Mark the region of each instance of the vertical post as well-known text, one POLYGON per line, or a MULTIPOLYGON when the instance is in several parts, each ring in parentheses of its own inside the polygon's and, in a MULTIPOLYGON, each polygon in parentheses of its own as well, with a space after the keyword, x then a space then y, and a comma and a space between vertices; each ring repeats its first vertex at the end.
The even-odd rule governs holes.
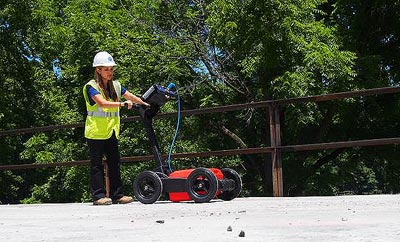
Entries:
POLYGON ((281 133, 279 113, 279 108, 273 105, 269 107, 270 129, 271 144, 272 150, 271 154, 272 160, 272 171, 273 187, 273 191, 274 197, 283 197, 283 186, 282 165, 281 150, 277 147, 281 147, 281 133))
MULTIPOLYGON (((275 196, 277 196, 282 197, 284 194, 283 189, 283 185, 282 164, 282 153, 280 149, 276 148, 276 158, 274 162, 273 163, 273 171, 275 175, 276 179, 276 186, 275 184, 276 189, 275 196)), ((276 147, 282 147, 281 146, 281 130, 280 117, 280 113, 279 106, 278 106, 274 108, 275 123, 275 127, 276 147)))
POLYGON ((107 160, 105 156, 103 156, 104 175, 105 177, 105 183, 106 197, 109 198, 110 196, 110 181, 109 176, 108 165, 107 160))

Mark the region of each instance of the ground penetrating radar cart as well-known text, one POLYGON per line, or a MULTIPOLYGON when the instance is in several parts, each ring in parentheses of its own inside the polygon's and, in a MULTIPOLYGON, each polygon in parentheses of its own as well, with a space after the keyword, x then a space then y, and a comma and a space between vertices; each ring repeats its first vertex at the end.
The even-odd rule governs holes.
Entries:
POLYGON ((136 105, 145 128, 152 147, 152 151, 156 160, 158 166, 155 171, 146 170, 138 174, 134 181, 133 186, 134 195, 137 200, 145 204, 151 204, 156 202, 163 193, 173 202, 188 201, 193 201, 199 203, 209 202, 211 199, 218 198, 226 201, 234 199, 240 194, 242 187, 242 181, 240 176, 235 170, 228 168, 216 169, 218 168, 204 168, 204 167, 182 170, 172 171, 170 160, 171 150, 170 150, 167 163, 161 156, 160 149, 153 127, 152 121, 159 111, 161 106, 168 100, 177 100, 178 106, 178 121, 174 139, 171 145, 171 148, 176 137, 180 118, 180 102, 178 89, 175 84, 171 83, 166 87, 159 85, 153 85, 145 92, 141 98, 152 106, 148 107, 140 105, 136 105))

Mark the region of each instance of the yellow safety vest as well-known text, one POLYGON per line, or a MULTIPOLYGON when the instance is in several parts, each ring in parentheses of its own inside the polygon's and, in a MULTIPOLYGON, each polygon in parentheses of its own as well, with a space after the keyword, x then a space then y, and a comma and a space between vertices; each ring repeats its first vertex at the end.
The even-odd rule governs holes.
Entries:
MULTIPOLYGON (((102 96, 106 99, 105 95, 101 89, 95 81, 96 80, 90 80, 83 88, 83 93, 85 100, 86 104, 87 114, 85 125, 85 137, 89 139, 103 140, 111 137, 114 130, 118 140, 120 129, 120 122, 119 107, 109 108, 105 108, 99 107, 96 102, 94 105, 90 105, 90 103, 86 88, 89 85, 99 91, 102 96)), ((121 96, 121 84, 117 81, 113 81, 114 88, 117 94, 119 102, 121 96)), ((110 102, 114 100, 109 99, 110 102)))

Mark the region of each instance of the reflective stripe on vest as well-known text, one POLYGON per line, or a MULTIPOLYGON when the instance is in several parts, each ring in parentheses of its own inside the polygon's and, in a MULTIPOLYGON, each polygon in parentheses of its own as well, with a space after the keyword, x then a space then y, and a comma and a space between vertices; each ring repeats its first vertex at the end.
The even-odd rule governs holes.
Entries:
POLYGON ((119 116, 119 112, 112 112, 96 111, 88 111, 87 114, 87 116, 98 117, 115 117, 119 116))

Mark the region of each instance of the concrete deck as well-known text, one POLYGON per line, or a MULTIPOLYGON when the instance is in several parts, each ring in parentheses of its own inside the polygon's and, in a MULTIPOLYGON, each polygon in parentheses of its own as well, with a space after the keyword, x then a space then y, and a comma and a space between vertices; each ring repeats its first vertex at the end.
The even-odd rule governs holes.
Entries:
POLYGON ((125 205, 97 206, 85 203, 22 205, 0 205, 0 240, 9 242, 64 241, 85 241, 106 242, 138 241, 142 242, 151 241, 175 242, 186 241, 230 241, 325 241, 400 241, 400 195, 367 195, 363 196, 305 197, 275 198, 271 197, 255 198, 240 198, 227 202, 217 200, 207 204, 159 202, 149 205, 144 205, 138 202, 125 205), (244 231, 244 237, 239 237, 240 231, 244 231))

